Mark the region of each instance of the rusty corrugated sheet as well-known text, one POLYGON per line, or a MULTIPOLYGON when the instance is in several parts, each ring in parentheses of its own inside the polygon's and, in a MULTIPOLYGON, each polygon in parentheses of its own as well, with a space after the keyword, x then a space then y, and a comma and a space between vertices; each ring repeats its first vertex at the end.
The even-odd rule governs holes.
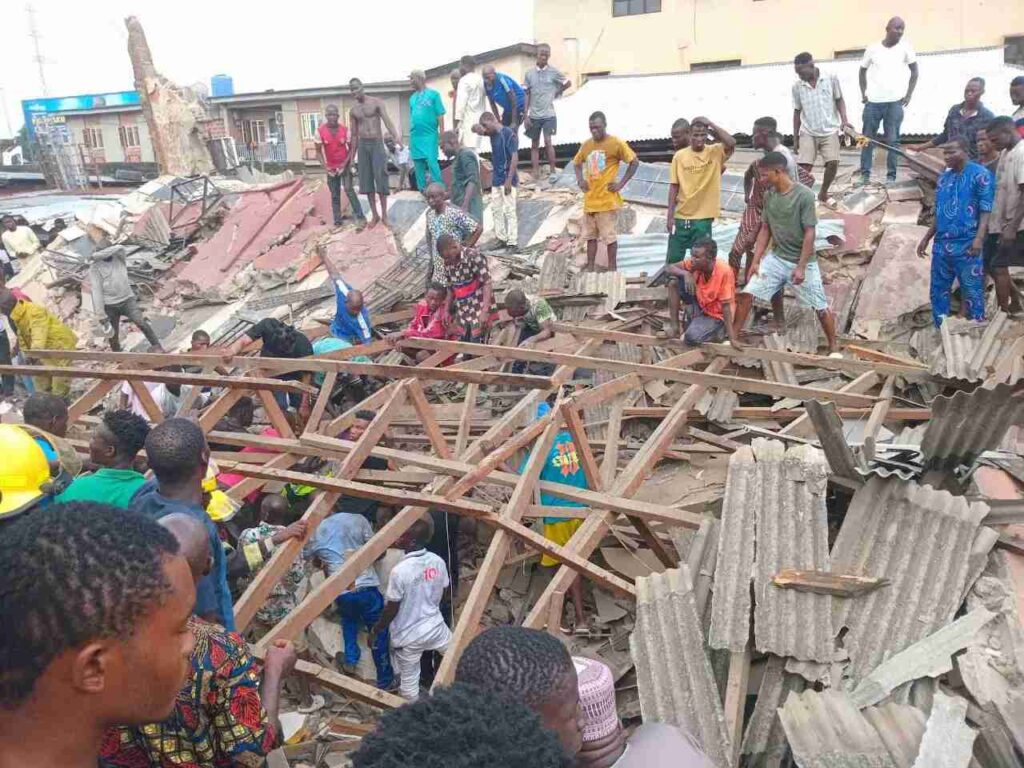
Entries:
POLYGON ((1024 397, 1014 395, 1015 389, 1011 385, 1001 384, 992 389, 980 388, 969 394, 961 391, 950 397, 936 397, 931 404, 932 415, 921 442, 922 456, 927 469, 954 469, 960 465, 971 465, 981 453, 998 447, 1010 426, 1024 422, 1024 397))
POLYGON ((746 727, 741 748, 741 754, 749 756, 748 761, 751 766, 765 765, 772 759, 781 759, 788 747, 784 730, 778 715, 778 709, 783 706, 791 693, 804 691, 806 684, 803 677, 785 672, 785 659, 775 656, 769 656, 758 692, 755 706, 746 727))
POLYGON ((705 753, 720 768, 729 768, 732 751, 721 702, 710 663, 704 649, 704 642, 689 573, 685 566, 636 580, 636 625, 629 642, 635 667, 643 721, 671 723, 685 728, 699 743, 705 753))
POLYGON ((774 575, 787 569, 830 571, 826 504, 827 466, 823 453, 810 445, 797 445, 787 449, 781 441, 756 438, 752 444, 759 474, 758 495, 748 498, 756 513, 754 586, 755 612, 755 646, 757 650, 808 661, 830 662, 834 655, 831 596, 778 588, 771 581, 774 575))
POLYGON ((860 711, 845 693, 835 690, 821 692, 809 691, 791 694, 778 712, 798 766, 802 768, 910 768, 924 730, 923 715, 912 707, 892 704, 860 711))
POLYGON ((831 554, 831 566, 836 572, 886 578, 891 584, 854 600, 834 601, 833 627, 838 632, 843 626, 850 628, 843 641, 851 660, 847 673, 856 683, 885 659, 929 635, 951 621, 963 595, 973 540, 988 507, 912 481, 872 477, 855 493, 831 554))

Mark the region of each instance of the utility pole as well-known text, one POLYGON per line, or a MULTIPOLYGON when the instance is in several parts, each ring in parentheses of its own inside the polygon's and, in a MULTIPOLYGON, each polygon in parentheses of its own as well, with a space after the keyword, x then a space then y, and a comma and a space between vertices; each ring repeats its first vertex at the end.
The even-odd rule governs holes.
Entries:
POLYGON ((43 96, 46 97, 49 95, 46 81, 44 63, 40 42, 41 38, 36 21, 35 14, 35 10, 31 3, 26 4, 26 14, 28 18, 29 30, 29 36, 32 38, 34 47, 34 60, 37 66, 39 78, 43 96))

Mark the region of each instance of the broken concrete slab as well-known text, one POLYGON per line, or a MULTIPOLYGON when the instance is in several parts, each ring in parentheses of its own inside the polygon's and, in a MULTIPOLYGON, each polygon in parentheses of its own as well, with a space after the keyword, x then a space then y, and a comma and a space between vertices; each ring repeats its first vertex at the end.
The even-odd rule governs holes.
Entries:
POLYGON ((966 724, 965 720, 968 704, 966 699, 936 691, 923 738, 913 768, 967 768, 971 760, 974 741, 978 733, 966 724))
POLYGON ((917 256, 917 246, 927 230, 921 226, 900 224, 888 227, 884 233, 862 283, 854 310, 852 332, 873 339, 883 338, 902 317, 929 305, 930 261, 917 256))
POLYGON ((854 702, 858 707, 866 707, 881 701, 897 686, 920 677, 935 677, 952 669, 952 655, 971 644, 983 626, 995 618, 996 614, 984 608, 979 607, 931 635, 889 658, 877 667, 860 682, 851 695, 854 702))

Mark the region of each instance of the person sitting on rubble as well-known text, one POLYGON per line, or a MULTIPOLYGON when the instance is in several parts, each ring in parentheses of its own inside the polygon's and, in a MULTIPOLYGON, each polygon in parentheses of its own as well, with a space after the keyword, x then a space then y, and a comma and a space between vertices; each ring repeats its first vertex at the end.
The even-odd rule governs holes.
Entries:
POLYGON ((375 730, 363 737, 360 747, 352 756, 353 768, 388 768, 414 764, 419 768, 567 768, 574 764, 553 733, 543 727, 537 715, 522 704, 480 688, 459 684, 440 690, 414 703, 384 713, 375 730))
POLYGON ((410 701, 416 700, 420 694, 421 658, 426 651, 445 652, 452 635, 440 610, 440 605, 450 588, 450 579, 444 560, 425 548, 433 535, 433 519, 426 512, 398 539, 397 546, 407 553, 391 571, 385 596, 386 602, 382 613, 370 632, 370 644, 373 648, 383 633, 390 631, 391 659, 399 679, 399 690, 402 697, 410 701))
POLYGON ((455 685, 466 684, 522 703, 538 714, 545 729, 556 734, 567 753, 574 756, 576 768, 711 768, 712 763, 680 728, 652 722, 639 727, 627 742, 620 727, 605 738, 588 741, 584 739, 587 715, 582 706, 577 665, 562 642, 548 633, 519 626, 496 626, 483 631, 468 644, 458 662, 455 674, 455 685))
MULTIPOLYGON (((2 288, 0 292, 0 312, 8 317, 16 329, 18 345, 31 364, 38 362, 32 355, 33 350, 41 349, 54 350, 74 350, 77 345, 77 335, 55 315, 39 304, 17 299, 10 289, 2 288)), ((70 381, 63 377, 37 376, 33 380, 37 391, 50 392, 61 397, 67 397, 70 392, 70 381)), ((62 358, 46 358, 44 365, 63 368, 71 367, 71 360, 62 358)))
POLYGON ((373 328, 368 311, 365 307, 362 291, 351 288, 329 259, 324 258, 323 262, 334 285, 336 300, 336 313, 330 327, 331 336, 344 340, 353 345, 367 344, 373 341, 373 328))
MULTIPOLYGON (((238 339, 229 346, 224 361, 230 364, 230 359, 256 340, 262 340, 262 346, 259 353, 261 357, 297 359, 313 356, 312 343, 300 330, 275 318, 267 317, 255 324, 238 339)), ((308 411, 311 407, 308 393, 286 393, 275 390, 274 397, 281 409, 286 411, 289 406, 308 411)), ((308 385, 311 380, 311 372, 294 371, 273 377, 287 381, 300 381, 308 385)))
POLYGON ((202 579, 197 586, 195 613, 202 618, 219 623, 227 629, 234 630, 234 614, 227 578, 227 563, 216 525, 207 513, 203 481, 207 474, 210 458, 210 451, 202 430, 195 422, 180 418, 170 418, 150 430, 144 445, 149 465, 155 476, 142 485, 132 499, 131 509, 156 521, 172 513, 184 513, 194 517, 206 526, 214 559, 211 573, 202 579))
POLYGON ((814 309, 827 339, 830 357, 841 357, 836 336, 835 321, 826 297, 815 250, 815 228, 817 221, 814 193, 804 185, 794 182, 788 173, 786 157, 777 152, 768 152, 760 162, 761 180, 765 188, 763 220, 755 246, 753 262, 749 270, 749 280, 737 298, 733 332, 738 338, 747 319, 755 298, 768 303, 775 294, 790 285, 802 303, 814 309))
POLYGON ((126 248, 121 245, 116 245, 98 250, 93 254, 89 274, 92 303, 96 314, 107 318, 111 326, 110 349, 115 352, 121 352, 119 332, 122 317, 126 318, 137 326, 150 344, 150 351, 165 352, 152 326, 143 314, 131 284, 126 261, 126 248))
POLYGON ((14 216, 4 216, 2 220, 3 232, 0 239, 7 254, 12 257, 27 258, 39 252, 42 248, 40 241, 33 230, 25 224, 19 225, 14 216))
POLYGON ((739 346, 732 320, 735 297, 735 274, 729 263, 717 260, 717 244, 712 238, 702 238, 691 246, 691 256, 680 262, 669 264, 665 268, 668 276, 669 333, 673 339, 679 337, 679 313, 681 301, 688 306, 689 319, 683 337, 685 343, 694 346, 709 342, 723 341, 727 336, 734 345, 739 346))
MULTIPOLYGON (((406 328, 389 336, 389 340, 394 341, 419 338, 444 340, 452 338, 452 320, 448 313, 448 290, 442 283, 431 283, 428 287, 424 298, 418 302, 414 308, 414 315, 406 328)), ((414 350, 415 363, 421 363, 433 354, 429 349, 414 350)))
POLYGON ((445 233, 438 238, 438 249, 442 258, 445 281, 448 285, 448 312, 462 329, 462 340, 472 343, 485 344, 491 327, 497 318, 497 309, 494 299, 494 292, 486 257, 477 249, 465 246, 453 235, 445 233))
POLYGON ((89 444, 89 457, 96 471, 78 476, 56 500, 60 502, 91 501, 108 504, 120 508, 128 508, 134 495, 145 482, 145 477, 134 468, 139 451, 144 447, 150 428, 145 419, 127 410, 106 411, 91 434, 89 444))
POLYGON ((424 192, 428 207, 425 224, 427 247, 431 255, 431 261, 428 268, 427 283, 438 282, 450 286, 440 250, 440 238, 446 234, 454 237, 465 246, 474 247, 483 232, 481 220, 475 218, 461 208, 449 202, 447 191, 443 184, 431 183, 424 192))
POLYGON ((938 329, 946 316, 950 314, 953 283, 959 282, 961 307, 960 315, 974 321, 983 321, 985 313, 983 248, 995 192, 995 180, 990 171, 979 163, 969 159, 967 140, 961 137, 945 143, 942 147, 947 168, 938 178, 935 194, 934 219, 918 246, 918 257, 927 258, 927 246, 934 236, 930 280, 930 298, 934 324, 938 329))
MULTIPOLYGON (((374 566, 370 565, 356 577, 352 587, 339 595, 334 601, 341 620, 344 649, 336 654, 335 661, 339 668, 348 675, 354 675, 360 659, 359 633, 362 628, 370 632, 380 619, 384 606, 384 599, 380 589, 380 580, 374 566)), ((368 520, 361 514, 345 511, 340 502, 334 512, 318 525, 314 534, 304 548, 304 555, 323 568, 328 578, 341 569, 350 555, 359 549, 373 537, 374 532, 368 520)), ((385 629, 370 638, 370 649, 376 671, 376 686, 383 690, 392 690, 394 686, 394 675, 389 654, 389 632, 385 629)))
MULTIPOLYGON (((101 757, 109 768, 134 768, 141 765, 189 765, 198 768, 262 765, 268 754, 282 743, 282 730, 279 719, 280 699, 283 680, 295 668, 296 656, 292 643, 279 640, 267 649, 262 675, 245 642, 238 634, 193 616, 186 625, 196 639, 189 659, 191 671, 183 687, 179 688, 174 708, 169 717, 145 725, 112 729, 104 739, 101 757)), ((193 581, 198 583, 210 569, 212 560, 205 529, 199 521, 187 514, 173 514, 161 519, 161 526, 173 534, 188 561, 193 581)))
MULTIPOLYGON (((152 521, 106 505, 83 502, 51 505, 44 511, 25 507, 4 522, 0 543, 0 569, 6 576, 0 599, 4 628, 0 635, 0 744, 0 767, 57 766, 88 768, 96 767, 105 731, 113 724, 134 725, 163 719, 173 710, 176 695, 185 680, 194 641, 188 621, 196 595, 188 564, 172 534, 152 521)), ((4 476, 12 468, 9 461, 0 464, 0 488, 8 485, 4 476)))

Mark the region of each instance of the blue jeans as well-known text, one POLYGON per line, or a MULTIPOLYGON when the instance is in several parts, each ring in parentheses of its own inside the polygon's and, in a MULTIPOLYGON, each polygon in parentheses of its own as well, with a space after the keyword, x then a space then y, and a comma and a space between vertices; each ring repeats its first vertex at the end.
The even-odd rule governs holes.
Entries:
MULTIPOLYGON (((880 138, 878 132, 880 124, 884 123, 884 130, 883 141, 890 146, 899 147, 900 129, 904 113, 901 101, 878 103, 868 101, 864 106, 863 115, 863 133, 867 138, 874 139, 880 138)), ((862 149, 861 158, 861 171, 864 177, 869 177, 872 165, 874 146, 870 143, 862 149)), ((895 179, 897 170, 897 155, 892 152, 887 152, 887 179, 895 179)))
MULTIPOLYGON (((358 641, 359 630, 361 626, 369 631, 380 617, 384 606, 384 599, 379 589, 375 587, 366 587, 343 593, 334 601, 341 616, 341 623, 345 649, 346 664, 354 665, 358 663, 361 653, 358 641)), ((371 650, 377 674, 377 687, 386 688, 392 684, 394 675, 390 659, 388 631, 383 631, 378 636, 371 650)))
POLYGON ((695 346, 710 342, 721 342, 727 335, 724 320, 714 318, 704 313, 697 300, 696 294, 691 292, 683 278, 678 278, 678 291, 681 301, 691 308, 690 319, 683 337, 686 344, 695 346))

